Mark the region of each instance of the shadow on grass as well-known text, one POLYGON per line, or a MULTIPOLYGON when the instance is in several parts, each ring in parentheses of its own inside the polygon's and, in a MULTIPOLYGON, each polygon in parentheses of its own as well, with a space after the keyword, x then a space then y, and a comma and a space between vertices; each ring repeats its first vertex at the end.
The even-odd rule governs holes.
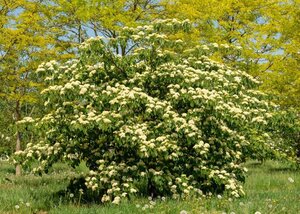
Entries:
POLYGON ((265 171, 272 172, 293 172, 300 171, 300 166, 293 163, 277 161, 269 161, 271 160, 265 161, 252 160, 248 162, 244 165, 248 168, 251 168, 251 170, 261 169, 265 171))
POLYGON ((13 165, 9 164, 9 162, 0 161, 2 162, 0 162, 1 174, 15 174, 15 169, 13 165))
POLYGON ((248 163, 247 166, 251 167, 255 167, 263 165, 263 162, 250 162, 252 163, 248 163))
POLYGON ((53 194, 53 198, 63 204, 68 204, 71 202, 77 204, 83 204, 87 205, 94 204, 101 204, 100 195, 100 193, 96 191, 92 191, 86 187, 85 182, 86 182, 84 177, 78 177, 80 178, 75 178, 71 179, 68 185, 65 189, 60 190, 53 194))
POLYGON ((299 169, 298 169, 294 167, 273 167, 268 170, 270 172, 300 172, 299 169))

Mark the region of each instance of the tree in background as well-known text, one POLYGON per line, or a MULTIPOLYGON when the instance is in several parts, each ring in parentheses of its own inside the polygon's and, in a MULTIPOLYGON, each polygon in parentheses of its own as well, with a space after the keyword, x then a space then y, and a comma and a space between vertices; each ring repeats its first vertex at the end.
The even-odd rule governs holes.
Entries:
POLYGON ((300 68, 299 60, 300 54, 300 24, 299 20, 300 10, 300 0, 273 0, 269 1, 259 0, 243 0, 239 1, 233 0, 204 0, 200 1, 194 0, 176 0, 171 3, 163 0, 168 17, 174 17, 187 18, 194 22, 199 32, 194 35, 194 39, 204 44, 211 43, 233 44, 241 47, 240 53, 236 55, 227 54, 220 56, 215 56, 216 58, 248 72, 250 74, 263 81, 261 88, 264 92, 269 92, 278 96, 277 102, 284 108, 293 107, 299 109, 300 99, 300 76, 299 72, 300 68))
MULTIPOLYGON (((19 129, 14 125, 25 116, 33 113, 34 105, 36 101, 37 87, 39 87, 34 78, 34 72, 40 63, 55 56, 56 52, 53 47, 54 43, 53 37, 44 22, 40 12, 39 4, 31 1, 19 1, 1 0, 1 6, 0 11, 1 15, 0 38, 0 60, 1 64, 0 71, 0 79, 1 83, 0 90, 1 103, 5 110, 1 112, 1 117, 4 118, 1 122, 2 128, 6 133, 10 139, 16 138, 15 151, 19 151, 22 147, 21 142, 22 138, 25 138, 25 133, 21 133, 19 129)), ((20 166, 16 166, 16 172, 17 176, 21 174, 20 166)))
MULTIPOLYGON (((125 26, 136 26, 148 23, 159 16, 162 9, 158 1, 150 0, 119 0, 115 1, 105 0, 83 1, 75 0, 68 1, 62 0, 52 0, 50 1, 44 1, 43 3, 46 9, 44 12, 45 16, 48 20, 49 25, 61 31, 61 33, 58 39, 63 42, 73 44, 73 47, 83 42, 88 38, 98 36, 102 36, 110 38, 113 38, 117 36, 117 30, 118 30, 125 26)), ((121 52, 125 50, 117 50, 121 52)))

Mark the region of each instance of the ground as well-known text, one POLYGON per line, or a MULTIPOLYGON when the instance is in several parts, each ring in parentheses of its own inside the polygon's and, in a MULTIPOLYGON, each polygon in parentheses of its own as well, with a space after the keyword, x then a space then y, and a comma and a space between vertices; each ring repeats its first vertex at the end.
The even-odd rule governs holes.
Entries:
POLYGON ((83 171, 84 167, 81 166, 76 169, 71 169, 63 164, 56 164, 49 174, 41 176, 27 175, 20 177, 14 177, 14 167, 5 161, 0 161, 0 213, 40 213, 87 214, 97 213, 102 214, 125 214, 146 213, 173 214, 186 213, 190 214, 199 213, 255 214, 254 213, 268 214, 272 213, 289 214, 295 214, 300 213, 300 171, 293 170, 286 164, 272 161, 268 161, 262 164, 255 161, 249 161, 245 166, 249 169, 248 176, 244 185, 246 196, 238 199, 235 199, 224 196, 215 196, 200 199, 192 198, 184 201, 180 200, 166 199, 149 200, 148 198, 137 198, 123 203, 119 205, 107 205, 85 204, 79 198, 77 194, 81 193, 68 193, 63 196, 58 196, 57 192, 66 188, 69 178, 83 171))

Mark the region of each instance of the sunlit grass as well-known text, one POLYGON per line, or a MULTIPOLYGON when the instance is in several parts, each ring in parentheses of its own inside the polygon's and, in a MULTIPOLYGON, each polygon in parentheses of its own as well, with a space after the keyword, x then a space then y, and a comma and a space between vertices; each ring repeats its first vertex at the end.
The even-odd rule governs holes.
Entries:
POLYGON ((261 165, 253 161, 246 164, 249 170, 247 179, 244 185, 246 196, 239 199, 228 198, 223 196, 199 199, 193 198, 184 201, 169 199, 160 199, 153 201, 146 198, 138 198, 116 205, 83 204, 78 197, 77 193, 67 193, 63 195, 58 195, 57 192, 66 188, 68 183, 68 179, 85 170, 83 165, 76 169, 71 169, 63 164, 58 164, 54 166, 49 175, 38 176, 30 175, 25 175, 21 177, 14 177, 14 167, 5 162, 0 162, 0 213, 87 213, 85 214, 96 213, 110 214, 125 213, 131 214, 140 213, 163 213, 174 214, 184 210, 188 213, 253 213, 257 212, 264 213, 278 213, 295 214, 300 213, 300 172, 289 169, 285 164, 277 162, 269 161, 261 165))

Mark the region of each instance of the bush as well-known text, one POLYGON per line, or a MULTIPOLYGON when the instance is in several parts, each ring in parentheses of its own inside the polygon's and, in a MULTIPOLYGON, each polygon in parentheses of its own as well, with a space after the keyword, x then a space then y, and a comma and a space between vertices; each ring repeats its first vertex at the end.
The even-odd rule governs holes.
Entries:
POLYGON ((296 110, 291 108, 287 110, 281 110, 277 112, 272 118, 272 122, 268 128, 268 131, 272 133, 273 139, 277 140, 275 146, 273 143, 273 149, 278 153, 279 153, 281 158, 288 161, 297 167, 300 167, 300 127, 299 112, 296 110))
MULTIPOLYGON (((189 21, 163 20, 147 26, 123 29, 116 38, 105 39, 100 37, 90 39, 81 45, 79 58, 61 64, 54 61, 42 64, 37 71, 47 81, 48 87, 41 92, 45 100, 45 110, 49 112, 41 118, 25 118, 22 123, 31 123, 42 139, 38 144, 28 144, 26 150, 18 153, 20 158, 25 158, 23 165, 37 158, 41 164, 33 170, 38 171, 45 170, 55 162, 64 159, 74 167, 84 160, 91 172, 85 176, 85 185, 99 195, 102 202, 119 203, 122 197, 126 198, 139 193, 152 196, 171 196, 175 198, 186 197, 192 194, 206 194, 227 192, 233 196, 238 197, 244 194, 240 182, 244 180, 246 170, 240 165, 255 151, 271 151, 269 143, 270 135, 263 133, 272 115, 273 106, 265 100, 266 96, 255 89, 259 81, 244 72, 230 68, 211 60, 206 56, 216 45, 211 46, 201 45, 191 47, 186 41, 171 39, 184 31, 191 30, 189 21)), ((229 48, 224 44, 222 48, 229 48)))

